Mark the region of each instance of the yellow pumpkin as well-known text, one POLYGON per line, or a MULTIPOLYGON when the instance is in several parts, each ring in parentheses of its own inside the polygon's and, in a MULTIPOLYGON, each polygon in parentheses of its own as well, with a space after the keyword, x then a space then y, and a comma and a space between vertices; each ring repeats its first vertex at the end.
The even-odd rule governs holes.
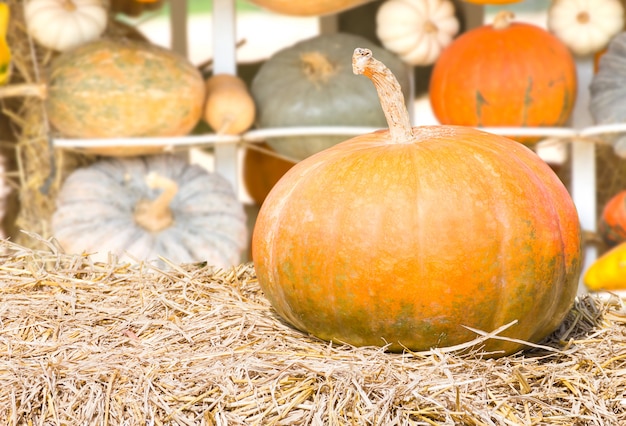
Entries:
POLYGON ((613 290, 626 290, 626 242, 623 242, 605 253, 594 262, 584 274, 583 281, 590 291, 613 290))

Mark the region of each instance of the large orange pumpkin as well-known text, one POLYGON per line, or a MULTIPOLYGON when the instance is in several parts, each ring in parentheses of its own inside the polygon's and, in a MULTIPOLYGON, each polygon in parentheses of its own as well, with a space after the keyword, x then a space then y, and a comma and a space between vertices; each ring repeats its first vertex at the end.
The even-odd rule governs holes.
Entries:
POLYGON ((602 212, 598 229, 599 233, 603 240, 608 246, 612 247, 618 244, 626 241, 626 190, 619 192, 609 199, 609 200, 605 205, 602 212))
MULTIPOLYGON (((388 69, 371 57, 369 49, 355 50, 355 70, 371 78, 377 84, 390 129, 352 138, 299 162, 276 184, 262 205, 253 231, 252 254, 260 285, 277 312, 293 326, 324 339, 356 345, 386 345, 393 351, 420 350, 466 342, 477 336, 465 326, 487 331, 518 321, 503 334, 527 341, 541 341, 562 322, 576 295, 581 264, 581 233, 577 213, 571 197, 555 173, 530 148, 506 138, 463 126, 429 126, 412 128, 397 84, 388 69)), ((521 343, 493 339, 486 343, 485 350, 509 354, 525 347, 521 343)))
POLYGON ((493 25, 485 25, 464 33, 443 51, 434 67, 430 83, 429 94, 434 114, 440 123, 473 126, 513 126, 517 127, 554 126, 564 125, 570 116, 576 99, 577 81, 575 62, 568 48, 554 36, 540 27, 527 23, 511 22, 512 14, 505 11, 497 14, 493 25))

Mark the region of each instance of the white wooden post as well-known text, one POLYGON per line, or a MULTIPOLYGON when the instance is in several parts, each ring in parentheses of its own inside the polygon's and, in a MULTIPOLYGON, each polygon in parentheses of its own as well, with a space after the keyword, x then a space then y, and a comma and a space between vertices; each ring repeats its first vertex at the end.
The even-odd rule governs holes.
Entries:
POLYGON ((188 15, 187 0, 172 0, 170 3, 170 14, 171 36, 171 46, 172 50, 185 57, 188 57, 188 50, 187 23, 188 15))
MULTIPOLYGON (((213 12, 212 33, 214 55, 213 60, 213 74, 226 73, 235 75, 237 71, 236 46, 236 29, 235 0, 213 0, 213 12)), ((235 191, 238 192, 238 145, 229 143, 219 143, 214 146, 215 166, 215 171, 227 179, 228 179, 235 191)))
MULTIPOLYGON (((584 230, 595 232, 597 226, 596 201, 596 160, 595 145, 593 141, 582 139, 577 139, 572 143, 571 152, 571 194, 578 211, 581 225, 584 230)), ((579 131, 594 124, 588 108, 590 101, 589 85, 593 77, 593 61, 591 57, 577 59, 578 92, 576 104, 571 119, 571 125, 579 131)), ((583 274, 597 257, 597 250, 595 246, 589 245, 584 249, 585 259, 583 267, 583 274)), ((579 294, 586 293, 586 288, 582 282, 582 275, 579 285, 579 294)))

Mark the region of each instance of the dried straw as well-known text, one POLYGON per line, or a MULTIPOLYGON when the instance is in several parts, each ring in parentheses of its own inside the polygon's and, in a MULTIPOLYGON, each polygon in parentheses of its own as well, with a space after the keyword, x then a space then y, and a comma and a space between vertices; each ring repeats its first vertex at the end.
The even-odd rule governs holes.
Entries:
MULTIPOLYGON (((20 209, 16 222, 17 229, 25 229, 43 236, 50 236, 50 219, 55 209, 56 196, 65 178, 70 173, 77 168, 92 163, 96 157, 69 151, 56 150, 50 145, 51 131, 42 99, 22 91, 24 97, 12 98, 10 102, 2 101, 2 113, 11 121, 17 170, 9 172, 10 177, 16 179, 14 185, 19 189, 20 209)), ((6 0, 11 10, 11 19, 7 39, 12 51, 12 68, 11 87, 23 84, 45 84, 47 71, 51 61, 58 53, 38 46, 28 34, 23 15, 23 0, 6 0)), ((129 37, 134 38, 142 36, 135 29, 117 21, 111 15, 105 36, 114 38, 129 37)), ((19 233, 10 237, 22 245, 38 244, 38 242, 19 233)), ((5 134, 2 139, 10 139, 5 134)))
POLYGON ((172 267, 167 271, 112 262, 107 264, 93 263, 88 257, 63 255, 52 242, 43 241, 48 250, 37 251, 6 242, 8 252, 0 268, 0 417, 9 425, 453 425, 626 425, 626 326, 620 299, 580 298, 563 326, 544 343, 523 354, 495 359, 482 359, 480 349, 481 337, 456 351, 441 348, 422 353, 390 354, 379 348, 359 348, 323 342, 292 329, 278 318, 260 291, 250 263, 223 272, 200 264, 172 267))

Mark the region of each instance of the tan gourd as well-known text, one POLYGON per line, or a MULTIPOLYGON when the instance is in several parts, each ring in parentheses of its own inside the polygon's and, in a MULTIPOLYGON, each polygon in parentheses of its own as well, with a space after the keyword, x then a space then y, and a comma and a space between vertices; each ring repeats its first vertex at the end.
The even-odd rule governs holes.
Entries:
POLYGON ((256 111, 254 100, 249 92, 245 82, 237 76, 226 74, 218 74, 211 77, 206 80, 206 100, 203 115, 204 120, 219 134, 239 134, 249 129, 254 122, 256 111))

